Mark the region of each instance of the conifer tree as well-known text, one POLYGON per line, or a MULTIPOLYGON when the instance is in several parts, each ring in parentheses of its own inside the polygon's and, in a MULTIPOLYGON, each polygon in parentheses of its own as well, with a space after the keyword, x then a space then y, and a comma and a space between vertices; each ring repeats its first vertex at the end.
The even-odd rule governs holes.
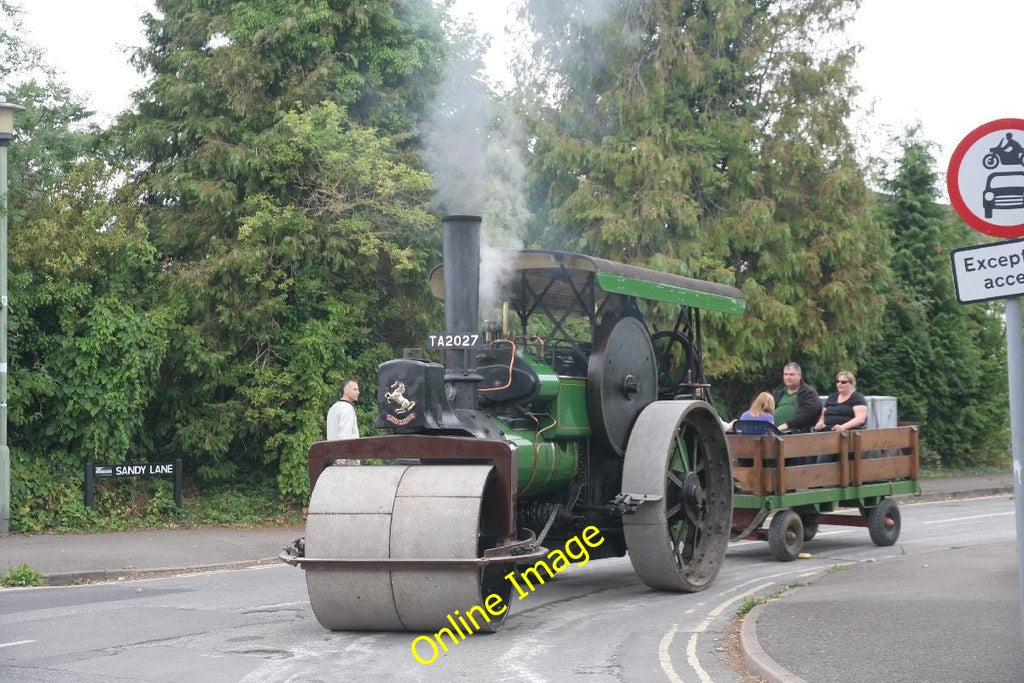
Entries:
POLYGON ((735 410, 759 390, 778 383, 781 365, 793 359, 803 364, 806 379, 829 378, 840 367, 847 367, 878 331, 886 253, 885 237, 872 217, 872 202, 844 122, 855 87, 849 82, 853 48, 826 50, 818 46, 834 41, 858 3, 839 0, 788 2, 649 0, 597 3, 574 0, 556 3, 528 1, 525 9, 539 46, 528 70, 537 76, 524 96, 534 132, 532 196, 541 213, 532 238, 539 244, 557 244, 615 259, 734 285, 747 295, 747 312, 741 319, 709 319, 705 366, 718 378, 717 391, 735 410))
POLYGON ((934 465, 969 465, 998 460, 1006 453, 1006 378, 1000 319, 991 304, 960 305, 955 299, 949 257, 950 250, 976 242, 978 238, 953 215, 949 208, 938 204, 937 174, 929 143, 919 140, 917 129, 909 129, 900 142, 902 153, 893 176, 883 184, 886 195, 880 210, 881 221, 890 234, 894 281, 886 299, 882 337, 866 354, 860 379, 872 393, 897 396, 901 420, 920 422, 928 462, 934 465))
MULTIPOLYGON (((342 377, 357 376, 372 397, 377 364, 414 339, 432 305, 423 284, 436 241, 436 220, 427 210, 432 185, 414 157, 415 131, 446 58, 441 9, 429 0, 394 1, 306 0, 301 2, 204 0, 157 0, 157 13, 146 17, 148 45, 135 56, 139 67, 152 75, 149 85, 135 95, 137 111, 119 121, 118 132, 128 154, 138 161, 144 213, 161 256, 165 300, 181 313, 182 327, 163 369, 164 400, 152 416, 156 437, 166 452, 192 457, 191 469, 208 480, 233 478, 243 471, 277 470, 280 491, 291 496, 305 492, 304 457, 310 443, 323 438, 323 417, 342 377)), ((373 407, 362 410, 367 428, 373 407)))

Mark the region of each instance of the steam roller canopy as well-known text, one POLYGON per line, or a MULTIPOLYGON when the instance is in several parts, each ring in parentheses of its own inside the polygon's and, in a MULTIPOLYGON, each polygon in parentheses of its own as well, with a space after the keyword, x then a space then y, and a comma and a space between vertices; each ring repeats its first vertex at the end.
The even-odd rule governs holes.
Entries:
POLYGON ((597 437, 619 455, 623 455, 634 422, 642 410, 657 397, 657 362, 651 339, 643 323, 633 317, 625 317, 615 322, 613 327, 597 335, 588 366, 587 401, 590 422, 597 437))
MULTIPOLYGON (((311 497, 306 528, 305 557, 333 559, 475 559, 496 543, 496 534, 483 510, 494 481, 491 465, 462 465, 458 466, 400 466, 328 467, 319 477, 311 497)), ((306 578, 311 607, 321 625, 332 630, 408 630, 430 632, 448 625, 447 614, 482 604, 489 594, 497 593, 506 605, 512 587, 502 576, 509 570, 500 564, 482 568, 470 565, 405 568, 349 566, 340 563, 306 567, 306 578)), ((488 622, 478 619, 482 631, 499 630, 506 612, 488 622)))

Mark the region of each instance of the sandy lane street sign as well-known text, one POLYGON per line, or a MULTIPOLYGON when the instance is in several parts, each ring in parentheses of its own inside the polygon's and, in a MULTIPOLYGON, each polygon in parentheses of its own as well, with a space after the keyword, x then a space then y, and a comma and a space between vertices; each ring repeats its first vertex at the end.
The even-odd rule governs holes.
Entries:
POLYGON ((1000 299, 1024 295, 1024 238, 985 245, 956 249, 951 254, 954 281, 958 300, 963 303, 1000 299))

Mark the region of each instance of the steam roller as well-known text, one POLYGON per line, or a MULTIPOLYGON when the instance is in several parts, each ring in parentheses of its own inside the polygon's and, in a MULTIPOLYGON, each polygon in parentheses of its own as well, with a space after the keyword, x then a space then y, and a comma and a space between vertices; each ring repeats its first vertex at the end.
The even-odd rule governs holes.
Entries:
POLYGON ((430 273, 430 289, 445 302, 445 331, 426 335, 425 344, 379 366, 375 428, 386 435, 312 444, 308 461, 311 492, 305 536, 283 552, 280 559, 305 569, 311 607, 320 624, 331 630, 402 630, 430 632, 452 625, 451 614, 489 604, 497 610, 475 609, 477 631, 498 631, 507 616, 513 573, 544 559, 594 526, 602 542, 588 549, 591 560, 628 554, 639 579, 658 591, 697 592, 710 586, 723 563, 730 532, 733 488, 728 447, 703 371, 701 313, 732 314, 743 312, 743 295, 731 287, 578 254, 553 251, 499 252, 499 265, 480 264, 480 219, 470 215, 443 218, 444 264, 430 273), (498 296, 481 325, 479 292, 482 277, 498 296))

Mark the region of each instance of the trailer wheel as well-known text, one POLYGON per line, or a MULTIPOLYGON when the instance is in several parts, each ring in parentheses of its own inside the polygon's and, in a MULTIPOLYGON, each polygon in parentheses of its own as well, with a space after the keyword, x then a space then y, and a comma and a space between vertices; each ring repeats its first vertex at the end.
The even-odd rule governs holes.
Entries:
POLYGON ((770 552, 777 560, 785 562, 796 560, 801 550, 804 537, 804 529, 800 517, 795 511, 787 509, 779 512, 773 518, 770 526, 768 539, 770 552))
POLYGON ((639 416, 629 437, 623 468, 622 492, 647 498, 634 513, 623 517, 623 530, 630 560, 640 579, 651 588, 692 593, 707 588, 721 569, 729 539, 732 514, 732 479, 729 452, 718 416, 710 405, 702 401, 658 401, 647 406, 639 416))
POLYGON ((894 501, 885 497, 876 506, 868 511, 868 527, 871 540, 878 546, 890 546, 894 544, 900 535, 901 517, 898 504, 894 501))

